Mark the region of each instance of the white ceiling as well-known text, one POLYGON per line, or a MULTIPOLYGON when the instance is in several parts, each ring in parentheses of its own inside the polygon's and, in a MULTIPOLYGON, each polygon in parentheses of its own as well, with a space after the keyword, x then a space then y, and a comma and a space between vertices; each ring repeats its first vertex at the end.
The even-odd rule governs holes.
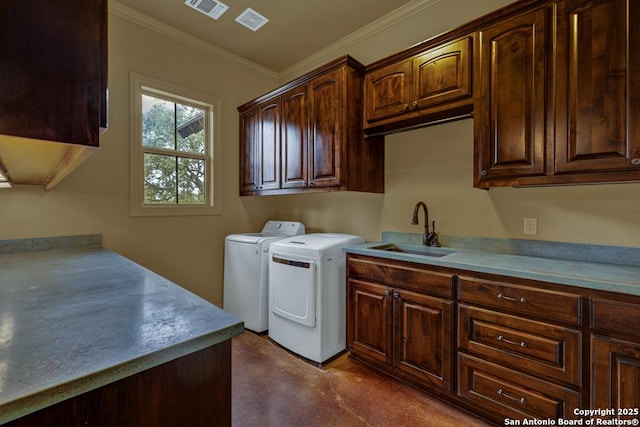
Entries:
POLYGON ((229 8, 218 20, 214 20, 184 4, 185 0, 118 0, 124 5, 157 20, 276 72, 280 72, 312 54, 386 15, 396 9, 415 0, 325 0, 321 1, 303 0, 222 0, 229 8), (270 19, 268 23, 255 32, 235 22, 235 18, 248 7, 270 19))

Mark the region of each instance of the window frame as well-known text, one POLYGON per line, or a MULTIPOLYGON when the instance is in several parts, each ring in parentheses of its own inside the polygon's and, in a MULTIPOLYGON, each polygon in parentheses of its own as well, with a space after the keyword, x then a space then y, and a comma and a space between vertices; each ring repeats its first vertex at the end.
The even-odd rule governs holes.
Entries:
POLYGON ((134 217, 153 216, 181 216, 218 215, 222 214, 221 205, 221 176, 220 145, 221 103, 220 99, 208 94, 188 89, 136 73, 130 73, 130 215, 134 217), (153 96, 190 106, 194 106, 205 109, 208 124, 205 128, 205 204, 176 204, 144 203, 144 156, 145 150, 142 139, 142 94, 153 96))

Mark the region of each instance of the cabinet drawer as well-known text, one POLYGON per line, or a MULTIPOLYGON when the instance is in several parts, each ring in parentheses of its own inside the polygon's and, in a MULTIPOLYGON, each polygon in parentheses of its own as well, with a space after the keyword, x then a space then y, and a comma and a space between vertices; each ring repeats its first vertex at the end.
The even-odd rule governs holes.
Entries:
POLYGON ((581 407, 581 396, 578 392, 481 360, 464 354, 458 353, 459 377, 458 396, 480 408, 485 408, 493 413, 494 418, 502 423, 505 418, 517 419, 530 418, 550 419, 565 418, 573 418, 573 409, 581 407))
POLYGON ((423 293, 435 296, 451 299, 453 296, 452 275, 427 270, 422 268, 418 265, 399 262, 395 263, 385 259, 379 258, 360 258, 349 255, 348 262, 347 273, 349 278, 354 279, 369 281, 410 290, 414 290, 423 293))
POLYGON ((460 305, 458 309, 458 323, 459 327, 458 344, 459 348, 500 364, 510 366, 527 373, 536 374, 580 386, 581 382, 581 357, 582 337, 580 331, 521 318, 491 311, 460 305))
POLYGON ((462 301, 482 305, 501 310, 505 310, 520 314, 536 316, 546 319, 571 323, 581 325, 581 297, 573 294, 502 283, 466 277, 459 277, 459 296, 462 301))
POLYGON ((591 306, 591 315, 590 324, 591 328, 597 329, 615 334, 622 334, 640 337, 640 305, 620 302, 596 298, 591 298, 590 302, 591 306))

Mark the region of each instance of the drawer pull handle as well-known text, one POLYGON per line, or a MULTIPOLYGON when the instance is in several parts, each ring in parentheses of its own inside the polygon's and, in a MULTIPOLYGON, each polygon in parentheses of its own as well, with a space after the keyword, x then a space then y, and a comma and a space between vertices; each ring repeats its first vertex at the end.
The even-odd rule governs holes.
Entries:
POLYGON ((497 340, 508 344, 515 345, 525 348, 527 347, 526 343, 523 341, 519 342, 512 341, 505 338, 501 335, 496 338, 497 340))
POLYGON ((522 404, 526 404, 526 401, 524 397, 520 398, 513 397, 504 392, 502 389, 498 389, 497 394, 507 398, 511 400, 516 401, 522 404))
POLYGON ((501 293, 497 295, 497 298, 515 302, 525 303, 528 301, 523 297, 517 298, 509 297, 501 293))

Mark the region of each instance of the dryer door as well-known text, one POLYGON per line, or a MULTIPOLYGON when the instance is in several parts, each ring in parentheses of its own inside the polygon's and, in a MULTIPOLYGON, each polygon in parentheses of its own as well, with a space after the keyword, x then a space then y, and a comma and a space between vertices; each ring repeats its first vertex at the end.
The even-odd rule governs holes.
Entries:
POLYGON ((288 255, 282 255, 272 252, 269 267, 269 281, 271 300, 271 309, 274 314, 310 327, 316 327, 316 262, 308 259, 297 259, 288 255))

